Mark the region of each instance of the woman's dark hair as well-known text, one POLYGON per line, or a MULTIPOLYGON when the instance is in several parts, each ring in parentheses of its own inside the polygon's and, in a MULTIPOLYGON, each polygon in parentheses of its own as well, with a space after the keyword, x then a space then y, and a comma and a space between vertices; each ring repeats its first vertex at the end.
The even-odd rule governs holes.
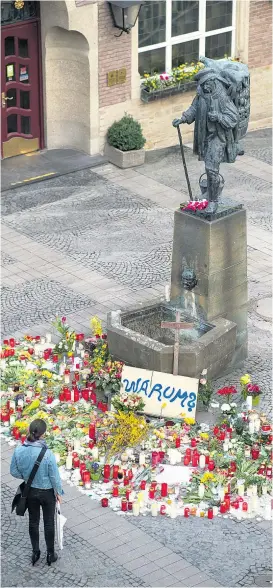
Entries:
POLYGON ((39 438, 45 433, 47 427, 45 421, 41 419, 36 419, 30 423, 29 432, 28 438, 27 436, 28 441, 33 442, 40 439, 39 438))

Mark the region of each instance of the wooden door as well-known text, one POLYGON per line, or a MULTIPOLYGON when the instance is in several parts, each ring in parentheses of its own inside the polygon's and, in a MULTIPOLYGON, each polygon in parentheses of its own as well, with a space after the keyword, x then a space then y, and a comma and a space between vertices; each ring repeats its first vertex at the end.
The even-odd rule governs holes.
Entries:
POLYGON ((10 26, 2 27, 2 48, 1 100, 2 114, 1 118, 2 128, 2 156, 5 158, 38 150, 41 146, 40 109, 39 82, 39 62, 38 25, 37 21, 10 26))

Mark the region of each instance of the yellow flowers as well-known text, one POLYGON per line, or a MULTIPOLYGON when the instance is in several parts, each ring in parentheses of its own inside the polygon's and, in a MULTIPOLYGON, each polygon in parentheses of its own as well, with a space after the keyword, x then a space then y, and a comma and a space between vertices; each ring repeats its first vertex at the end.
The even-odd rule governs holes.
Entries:
POLYGON ((46 378, 49 379, 53 378, 52 377, 52 373, 47 370, 42 370, 41 375, 46 378))
POLYGON ((200 437, 205 440, 208 440, 209 438, 209 434, 204 432, 202 433, 200 433, 200 437))
POLYGON ((192 417, 185 417, 184 420, 185 424, 190 425, 194 425, 195 423, 195 419, 192 417))
POLYGON ((244 386, 251 382, 251 376, 250 378, 249 374, 246 374, 240 378, 240 383, 244 386))
POLYGON ((213 473, 207 472, 205 472, 200 481, 205 484, 208 483, 217 481, 213 473))
POLYGON ((40 405, 40 400, 38 399, 34 399, 28 407, 24 409, 23 414, 28 414, 32 412, 33 410, 37 409, 40 405))
POLYGON ((14 426, 15 427, 19 429, 19 430, 24 429, 28 429, 28 425, 29 426, 27 421, 23 421, 19 420, 20 421, 15 421, 14 426))
POLYGON ((142 443, 148 437, 149 427, 144 418, 135 416, 133 413, 118 412, 113 414, 112 419, 110 423, 109 434, 106 439, 107 450, 109 451, 109 456, 119 455, 126 447, 133 447, 142 443))
POLYGON ((101 320, 96 316, 95 316, 90 320, 90 324, 92 332, 94 336, 99 335, 100 337, 103 333, 101 320))
POLYGON ((161 406, 162 410, 163 409, 167 407, 167 403, 165 402, 163 402, 161 406))

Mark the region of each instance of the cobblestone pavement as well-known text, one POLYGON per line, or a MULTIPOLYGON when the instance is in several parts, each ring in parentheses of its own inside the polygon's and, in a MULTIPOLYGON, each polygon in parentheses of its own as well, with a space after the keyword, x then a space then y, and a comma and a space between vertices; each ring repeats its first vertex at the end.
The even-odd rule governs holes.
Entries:
MULTIPOLYGON (((170 278, 173 212, 187 196, 180 154, 176 148, 147 154, 147 164, 133 170, 120 170, 109 164, 54 179, 5 192, 2 207, 2 302, 3 334, 20 336, 27 332, 34 334, 47 332, 54 312, 65 313, 71 326, 81 332, 89 333, 89 318, 96 313, 104 322, 107 311, 142 303, 164 295, 164 286, 170 278)), ((26 521, 10 515, 8 510, 3 510, 4 531, 2 545, 5 555, 2 566, 2 585, 13 586, 125 586, 129 585, 168 586, 253 586, 258 576, 268 576, 271 557, 271 539, 267 523, 237 522, 221 518, 209 522, 197 519, 131 518, 125 520, 112 512, 102 513, 99 506, 67 486, 64 510, 67 517, 66 545, 57 564, 50 569, 41 562, 35 569, 28 566, 29 547, 26 539, 26 521)), ((224 197, 245 204, 248 219, 249 355, 244 367, 263 388, 263 408, 269 412, 271 405, 271 321, 269 314, 261 309, 271 297, 272 254, 271 247, 271 129, 248 133, 245 143, 245 153, 233 166, 223 165, 225 181, 224 197)), ((5 488, 2 498, 7 505, 17 482, 8 475, 9 450, 4 450, 2 474, 5 488)), ((198 178, 203 169, 193 156, 189 145, 186 155, 194 193, 198 195, 198 178)), ((237 385, 241 370, 215 381, 215 388, 227 382, 237 385)))

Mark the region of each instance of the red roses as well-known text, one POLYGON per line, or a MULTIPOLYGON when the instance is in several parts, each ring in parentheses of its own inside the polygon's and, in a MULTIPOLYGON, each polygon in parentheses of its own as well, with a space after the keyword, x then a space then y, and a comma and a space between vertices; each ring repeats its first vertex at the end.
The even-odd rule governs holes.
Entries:
POLYGON ((183 210, 193 210, 191 211, 201 210, 205 209, 208 205, 208 200, 204 199, 202 200, 191 201, 184 205, 185 204, 180 205, 182 211, 183 210))

